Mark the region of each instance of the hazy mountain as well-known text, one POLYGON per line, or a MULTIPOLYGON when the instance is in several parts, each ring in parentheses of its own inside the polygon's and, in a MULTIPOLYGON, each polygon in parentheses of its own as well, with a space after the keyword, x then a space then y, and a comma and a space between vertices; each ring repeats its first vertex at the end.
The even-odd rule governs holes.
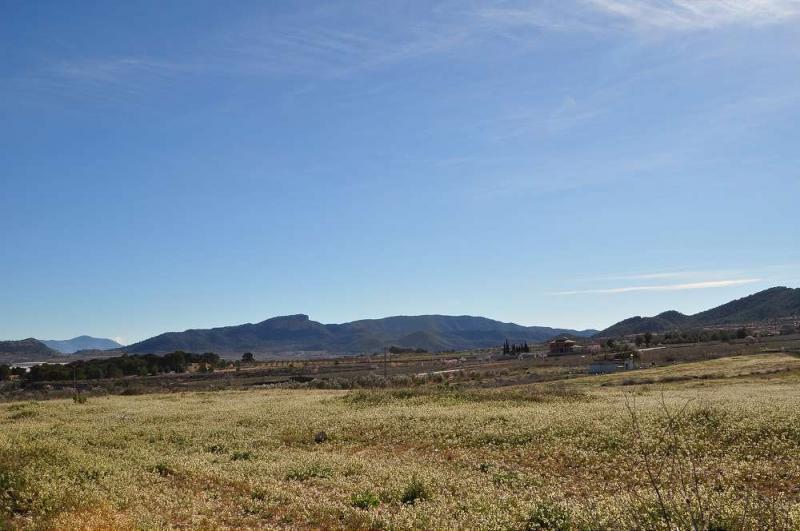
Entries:
POLYGON ((104 338, 97 338, 84 335, 67 340, 42 340, 42 342, 50 348, 66 354, 71 354, 83 350, 108 350, 120 348, 122 345, 110 339, 104 338))
POLYGON ((33 338, 14 341, 0 341, 0 364, 50 360, 61 356, 60 353, 48 347, 43 343, 33 338))
POLYGON ((431 351, 480 348, 500 345, 504 340, 536 342, 545 340, 560 334, 570 334, 586 337, 591 336, 596 330, 581 331, 543 327, 529 327, 496 321, 480 317, 431 315, 417 316, 399 316, 380 319, 363 320, 340 324, 324 324, 310 320, 308 316, 300 314, 273 318, 259 323, 208 329, 191 330, 163 334, 124 348, 128 353, 160 353, 182 350, 196 352, 239 353, 249 351, 256 353, 274 353, 294 351, 326 351, 334 353, 353 353, 377 351, 388 345, 421 348, 431 351))
POLYGON ((676 311, 668 311, 653 317, 634 317, 621 321, 597 334, 599 336, 620 336, 650 332, 656 333, 684 329, 710 327, 722 325, 741 324, 794 316, 800 316, 800 288, 774 287, 696 314, 688 316, 676 311))

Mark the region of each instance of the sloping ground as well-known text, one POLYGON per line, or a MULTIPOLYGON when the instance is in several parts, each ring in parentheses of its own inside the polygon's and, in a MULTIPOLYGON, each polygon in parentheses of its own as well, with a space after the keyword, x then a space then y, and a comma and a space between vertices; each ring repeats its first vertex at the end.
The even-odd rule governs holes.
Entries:
POLYGON ((718 307, 693 315, 691 320, 695 326, 706 326, 714 324, 734 324, 752 322, 783 317, 800 315, 800 288, 793 289, 784 287, 774 287, 743 298, 738 299, 718 307))
POLYGON ((783 353, 766 353, 753 355, 727 357, 705 361, 688 363, 595 376, 586 377, 573 380, 575 384, 596 386, 645 384, 652 383, 668 383, 715 379, 739 378, 745 380, 754 378, 757 383, 763 383, 762 376, 783 375, 787 377, 800 374, 800 356, 783 353))
POLYGON ((676 311, 667 311, 653 317, 634 317, 623 320, 598 333, 599 337, 615 337, 649 332, 658 333, 676 330, 752 323, 772 319, 800 316, 800 288, 774 287, 693 315, 688 316, 676 311))
POLYGON ((58 529, 215 528, 446 529, 590 528, 595 529, 754 528, 789 529, 800 525, 800 403, 796 359, 786 355, 766 354, 638 372, 654 378, 685 374, 718 374, 730 377, 630 387, 601 386, 623 375, 575 380, 563 385, 537 385, 489 391, 458 391, 431 388, 349 392, 276 390, 90 398, 87 404, 61 401, 0 405, 0 513, 13 527, 58 529), (325 441, 314 443, 314 433, 325 430, 325 441))

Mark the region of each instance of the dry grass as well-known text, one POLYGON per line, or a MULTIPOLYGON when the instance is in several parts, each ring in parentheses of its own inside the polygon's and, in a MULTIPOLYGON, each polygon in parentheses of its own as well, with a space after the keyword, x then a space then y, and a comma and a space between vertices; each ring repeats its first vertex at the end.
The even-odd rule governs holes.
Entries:
POLYGON ((711 374, 710 378, 620 387, 601 384, 619 382, 630 374, 577 379, 560 386, 542 384, 486 391, 439 389, 346 392, 309 390, 238 391, 92 398, 85 405, 68 400, 0 405, 0 526, 37 529, 244 528, 456 528, 519 529, 543 527, 571 529, 668 528, 682 522, 702 528, 790 528, 800 525, 800 359, 771 353, 636 372, 635 377, 654 381, 679 376, 711 374), (324 429, 328 440, 316 444, 313 434, 324 429))

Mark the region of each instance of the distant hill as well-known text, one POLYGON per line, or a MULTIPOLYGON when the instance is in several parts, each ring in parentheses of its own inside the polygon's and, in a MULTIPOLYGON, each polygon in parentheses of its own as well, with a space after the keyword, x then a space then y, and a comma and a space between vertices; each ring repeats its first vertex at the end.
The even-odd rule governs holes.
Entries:
POLYGON ((655 333, 660 333, 684 328, 689 326, 690 317, 676 311, 666 311, 654 317, 642 317, 638 316, 629 318, 619 322, 598 334, 600 336, 623 336, 633 334, 639 334, 648 332, 655 333))
POLYGON ((0 341, 0 364, 41 361, 45 361, 58 358, 62 355, 58 352, 48 347, 43 343, 33 338, 14 341, 0 341))
POLYGON ((247 352, 260 353, 274 353, 298 351, 325 351, 333 353, 354 353, 378 351, 389 345, 426 349, 430 351, 474 349, 501 345, 504 340, 538 342, 560 334, 570 334, 582 337, 590 337, 596 330, 581 331, 543 327, 530 327, 496 321, 482 317, 430 315, 416 316, 401 316, 357 321, 340 324, 324 324, 310 320, 307 315, 300 314, 273 318, 256 324, 247 324, 210 329, 200 329, 166 333, 126 347, 124 351, 134 353, 161 353, 179 350, 195 352, 214 352, 222 354, 247 352))
POLYGON ((695 326, 703 326, 721 324, 735 324, 760 321, 793 316, 800 316, 800 288, 774 287, 694 315, 692 319, 695 326))
POLYGON ((67 340, 42 340, 41 342, 50 348, 65 354, 72 354, 82 350, 108 350, 120 348, 122 345, 110 339, 104 338, 97 338, 84 335, 67 340))
POLYGON ((800 288, 774 287, 696 314, 688 316, 676 311, 668 311, 653 317, 634 317, 621 321, 597 334, 601 337, 614 337, 648 332, 659 333, 676 330, 748 323, 794 316, 800 316, 800 288))

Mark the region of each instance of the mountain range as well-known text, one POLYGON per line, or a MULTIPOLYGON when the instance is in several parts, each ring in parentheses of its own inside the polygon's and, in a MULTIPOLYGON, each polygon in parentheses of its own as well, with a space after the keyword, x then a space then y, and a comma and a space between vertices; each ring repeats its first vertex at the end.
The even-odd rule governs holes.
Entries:
POLYGON ((773 319, 800 316, 800 288, 774 287, 693 315, 686 315, 674 310, 664 312, 653 317, 632 317, 619 322, 597 334, 598 337, 612 337, 646 333, 661 333, 670 331, 752 323, 773 319))
POLYGON ((41 342, 50 348, 64 354, 71 354, 83 350, 108 350, 120 348, 124 346, 113 340, 105 338, 97 338, 84 335, 67 340, 42 340, 41 342))
POLYGON ((306 351, 323 351, 333 353, 355 353, 381 351, 385 346, 420 348, 430 351, 460 350, 498 346, 506 339, 512 342, 540 342, 557 335, 567 334, 587 338, 597 330, 574 330, 532 326, 525 326, 497 321, 481 317, 432 315, 387 317, 382 319, 361 320, 342 324, 324 324, 311 320, 307 315, 299 314, 272 318, 258 323, 208 329, 200 329, 166 333, 126 347, 124 351, 132 353, 160 353, 182 350, 195 352, 238 353, 249 351, 255 353, 272 353, 306 351))
POLYGON ((651 317, 638 316, 623 320, 600 332, 596 330, 575 330, 533 326, 525 326, 497 321, 481 317, 432 315, 402 316, 363 320, 339 324, 322 324, 302 314, 276 317, 257 323, 207 329, 194 329, 181 332, 170 332, 124 347, 110 340, 84 336, 64 341, 41 341, 31 338, 19 341, 0 341, 0 363, 68 359, 63 353, 87 357, 108 356, 123 352, 160 354, 180 350, 202 353, 239 354, 249 351, 258 354, 273 354, 307 352, 342 354, 380 351, 386 346, 421 348, 432 352, 448 350, 463 350, 499 346, 505 341, 534 343, 565 335, 579 338, 598 337, 615 337, 648 332, 657 333, 686 329, 745 324, 800 315, 800 288, 775 287, 693 315, 687 315, 673 310, 651 317))

